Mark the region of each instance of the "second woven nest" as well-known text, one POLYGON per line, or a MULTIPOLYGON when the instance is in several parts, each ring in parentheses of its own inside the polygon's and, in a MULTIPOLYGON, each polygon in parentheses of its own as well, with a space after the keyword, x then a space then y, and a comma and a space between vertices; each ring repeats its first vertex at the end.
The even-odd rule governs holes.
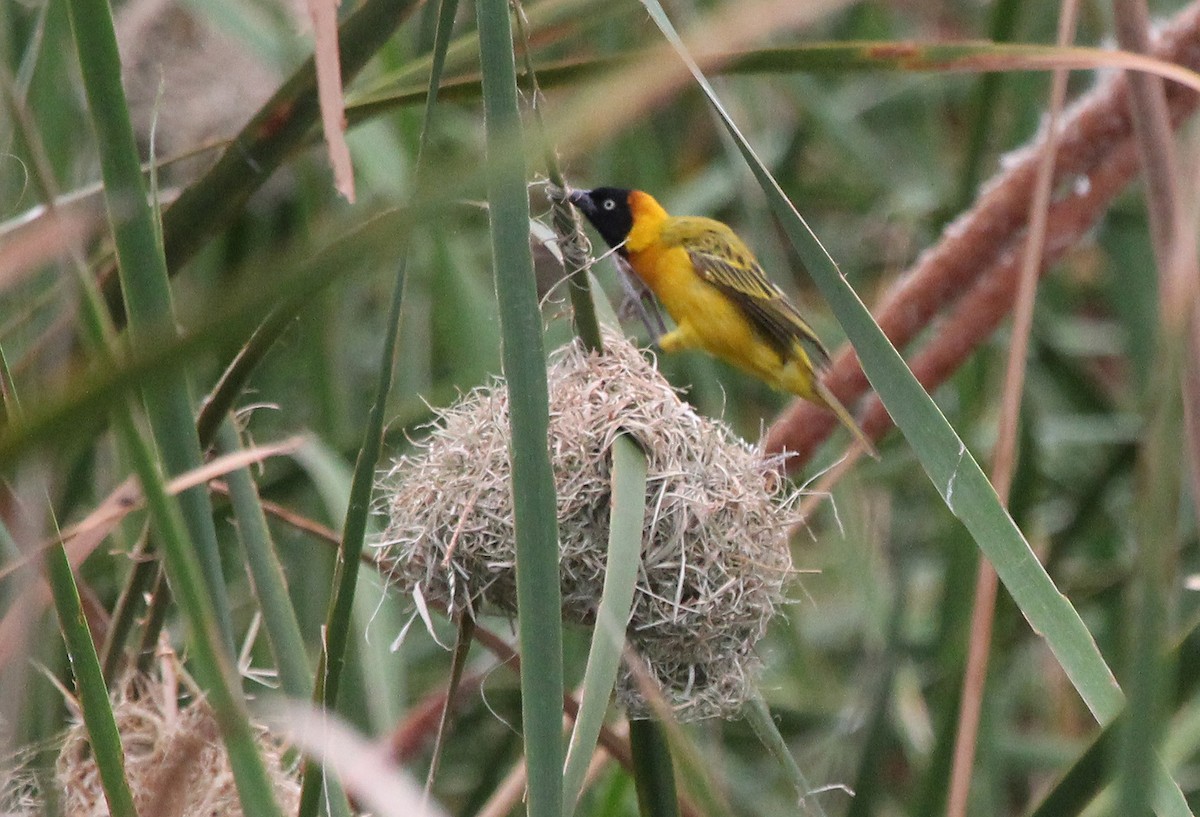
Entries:
MULTIPOLYGON (((787 531, 796 520, 795 497, 761 455, 720 423, 697 414, 628 340, 608 333, 603 354, 587 353, 578 342, 552 354, 548 374, 550 401, 549 445, 557 492, 563 617, 584 626, 593 623, 605 576, 610 496, 610 446, 619 433, 629 433, 646 452, 648 469, 642 559, 627 635, 681 720, 734 715, 751 693, 760 667, 754 649, 784 594, 784 582, 791 570, 787 531)), ((433 431, 381 478, 389 521, 377 555, 393 585, 406 594, 417 588, 427 601, 454 611, 516 613, 515 550, 509 467, 508 399, 504 383, 497 381, 471 392, 440 414, 433 431)), ((631 717, 646 716, 648 708, 628 674, 619 682, 618 697, 631 717)))

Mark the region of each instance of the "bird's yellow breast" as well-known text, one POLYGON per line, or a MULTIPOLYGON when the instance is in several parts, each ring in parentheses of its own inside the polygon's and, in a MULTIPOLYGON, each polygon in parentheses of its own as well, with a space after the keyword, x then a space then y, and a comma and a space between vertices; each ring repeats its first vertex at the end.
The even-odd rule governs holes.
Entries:
POLYGON ((765 344, 736 303, 705 280, 697 273, 687 250, 677 244, 662 241, 662 226, 670 227, 670 220, 665 220, 651 237, 649 230, 639 236, 635 227, 626 246, 630 264, 639 277, 649 286, 676 324, 694 345, 770 380, 781 363, 778 353, 765 344))

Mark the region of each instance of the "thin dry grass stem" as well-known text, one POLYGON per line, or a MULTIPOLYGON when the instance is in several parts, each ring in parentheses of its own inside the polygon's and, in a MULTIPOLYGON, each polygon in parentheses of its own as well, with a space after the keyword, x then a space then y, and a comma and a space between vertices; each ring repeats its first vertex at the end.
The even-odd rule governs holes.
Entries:
POLYGON ((832 489, 853 467, 867 451, 861 444, 853 444, 841 458, 806 487, 804 496, 798 506, 798 519, 789 532, 789 539, 806 529, 811 516, 819 506, 829 499, 832 489))
MULTIPOLYGON (((1007 505, 1015 466, 1021 401, 1038 278, 1043 270, 1044 247, 1059 131, 1059 122, 1066 95, 1068 70, 1059 69, 1054 72, 1044 146, 1042 150, 1034 192, 1030 207, 1031 219, 1021 263, 1012 336, 1006 367, 997 441, 993 454, 991 481, 1002 503, 1007 505)), ((982 557, 978 565, 967 656, 947 800, 947 817, 966 817, 989 661, 998 585, 997 573, 989 561, 982 557)), ((1079 0, 1064 0, 1060 9, 1057 43, 1066 47, 1074 40, 1079 0)))
MULTIPOLYGON (((270 500, 261 500, 264 512, 297 530, 306 533, 324 541, 329 544, 336 545, 340 544, 340 536, 335 530, 312 519, 270 500)), ((228 486, 223 482, 217 481, 209 484, 213 491, 227 497, 229 493, 228 486)), ((363 563, 375 567, 376 563, 373 555, 368 553, 362 557, 363 563)))
MULTIPOLYGON (((683 720, 735 713, 750 692, 760 666, 753 649, 783 597, 783 584, 792 571, 786 538, 799 496, 782 481, 768 489, 774 464, 719 423, 695 414, 636 348, 615 332, 605 333, 605 354, 587 352, 579 341, 552 355, 549 373, 551 457, 557 484, 564 619, 587 627, 593 622, 605 575, 611 444, 618 434, 629 433, 647 454, 648 476, 641 570, 627 636, 648 659, 683 720)), ((498 382, 469 393, 457 405, 441 413, 439 426, 382 479, 390 521, 378 548, 384 572, 405 595, 419 588, 424 599, 450 610, 516 612, 506 392, 498 382)), ((618 699, 634 714, 642 711, 642 701, 627 677, 619 684, 618 699)))
MULTIPOLYGON (((910 366, 928 390, 937 386, 988 337, 1013 306, 1022 247, 1043 135, 1030 145, 1012 154, 996 177, 984 186, 974 206, 945 228, 941 240, 921 256, 913 268, 885 295, 875 314, 881 327, 896 346, 903 348, 928 326, 939 311, 958 298, 958 304, 910 366)), ((1052 265, 1094 225, 1113 199, 1135 176, 1139 166, 1128 107, 1131 90, 1122 75, 1104 79, 1066 112, 1055 159, 1054 198, 1048 213, 1044 265, 1052 265)), ((788 469, 800 468, 835 427, 834 419, 818 408, 796 401, 768 430, 765 449, 771 453, 788 451, 788 469)), ((1193 4, 1175 16, 1152 43, 1152 55, 1193 69, 1200 68, 1200 4, 1193 4)), ((826 374, 824 384, 847 406, 856 403, 869 387, 852 349, 842 348, 826 374)), ((1197 108, 1196 94, 1175 84, 1166 88, 1167 108, 1174 128, 1197 108)), ((865 412, 863 428, 872 439, 879 439, 891 426, 890 418, 874 397, 865 412)))

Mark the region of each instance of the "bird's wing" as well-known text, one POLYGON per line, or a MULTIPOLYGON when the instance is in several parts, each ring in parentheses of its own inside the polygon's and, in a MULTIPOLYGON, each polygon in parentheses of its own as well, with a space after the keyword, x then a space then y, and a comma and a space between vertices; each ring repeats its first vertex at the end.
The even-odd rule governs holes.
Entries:
POLYGON ((698 275, 732 299, 741 309, 749 321, 775 346, 785 355, 790 355, 798 342, 817 366, 828 360, 829 354, 813 330, 784 292, 768 278, 748 247, 729 227, 717 221, 701 218, 677 218, 663 236, 664 242, 677 244, 686 250, 698 275))

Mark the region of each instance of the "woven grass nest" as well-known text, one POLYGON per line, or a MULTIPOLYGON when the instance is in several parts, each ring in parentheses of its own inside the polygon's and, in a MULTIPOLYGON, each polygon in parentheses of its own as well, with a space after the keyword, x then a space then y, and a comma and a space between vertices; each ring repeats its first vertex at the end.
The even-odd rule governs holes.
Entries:
MULTIPOLYGON (((159 817, 242 817, 243 813, 228 758, 211 708, 201 699, 179 704, 177 686, 150 675, 133 675, 116 685, 111 694, 114 715, 125 755, 125 772, 138 814, 159 817)), ((64 733, 51 783, 56 789, 57 812, 72 817, 108 817, 109 811, 85 725, 77 721, 64 733)), ((285 814, 295 814, 299 805, 300 784, 293 765, 283 761, 283 747, 261 727, 256 733, 260 754, 264 757, 276 800, 285 814)), ((18 768, 0 784, 0 816, 29 817, 48 813, 31 770, 18 768)))
MULTIPOLYGON (((679 719, 734 715, 752 691, 760 667, 754 648, 784 595, 784 583, 791 571, 787 531, 796 520, 795 493, 773 474, 775 465, 719 422, 697 415, 635 347, 622 337, 607 332, 604 354, 587 353, 579 342, 551 354, 548 376, 550 399, 549 441, 558 499, 562 608, 565 621, 587 626, 593 622, 605 575, 610 494, 610 445, 621 432, 629 433, 647 454, 648 477, 641 563, 627 638, 645 660, 679 719)), ((510 615, 516 613, 515 556, 509 470, 507 393, 502 381, 496 379, 440 412, 432 431, 380 478, 388 522, 376 555, 394 587, 409 595, 417 588, 426 600, 450 609, 510 615)), ((618 698, 631 717, 645 717, 648 708, 628 673, 619 681, 618 698)))

